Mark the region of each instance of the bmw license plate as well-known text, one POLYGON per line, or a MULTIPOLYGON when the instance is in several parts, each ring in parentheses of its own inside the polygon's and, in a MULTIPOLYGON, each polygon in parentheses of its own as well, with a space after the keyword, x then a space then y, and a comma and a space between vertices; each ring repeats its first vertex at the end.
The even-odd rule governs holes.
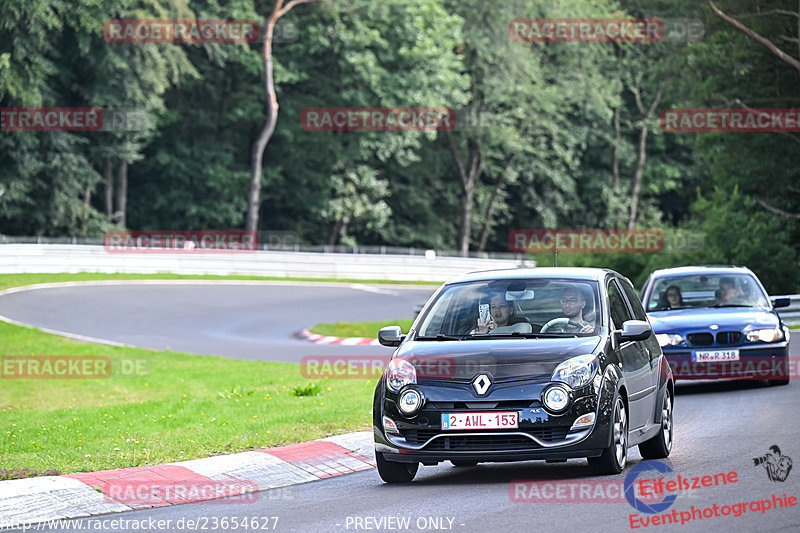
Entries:
POLYGON ((714 362, 739 361, 739 350, 709 350, 705 351, 692 351, 692 362, 714 362))
POLYGON ((518 428, 518 412, 469 412, 467 413, 443 413, 441 416, 441 424, 442 430, 486 429, 511 429, 518 428))

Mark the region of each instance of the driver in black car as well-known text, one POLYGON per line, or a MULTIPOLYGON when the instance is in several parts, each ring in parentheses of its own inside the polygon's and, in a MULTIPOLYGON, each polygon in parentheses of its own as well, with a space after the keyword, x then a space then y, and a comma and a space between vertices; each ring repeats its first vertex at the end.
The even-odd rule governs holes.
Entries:
POLYGON ((587 304, 585 297, 581 291, 576 287, 568 287, 562 292, 562 297, 560 301, 564 315, 569 321, 565 324, 560 324, 550 328, 567 333, 591 333, 594 329, 594 325, 585 319, 584 314, 587 304))

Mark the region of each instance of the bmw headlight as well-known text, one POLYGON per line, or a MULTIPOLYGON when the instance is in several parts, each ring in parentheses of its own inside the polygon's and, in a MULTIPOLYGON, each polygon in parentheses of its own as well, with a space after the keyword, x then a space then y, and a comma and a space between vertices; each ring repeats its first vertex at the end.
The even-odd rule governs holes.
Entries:
POLYGON ((396 392, 400 390, 404 385, 416 383, 416 371, 413 365, 407 361, 402 359, 392 359, 389 364, 386 373, 386 385, 391 391, 396 392))
POLYGON ((783 332, 778 328, 767 328, 763 329, 757 329, 747 332, 747 339, 752 342, 762 341, 766 343, 779 341, 783 339, 783 332))
POLYGON ((685 343, 684 339, 681 335, 677 334, 657 334, 656 337, 661 347, 664 347, 670 345, 679 345, 685 343))
POLYGON ((557 366, 551 377, 551 381, 559 381, 565 383, 574 389, 580 388, 590 383, 597 371, 599 366, 596 355, 583 355, 566 360, 557 366))

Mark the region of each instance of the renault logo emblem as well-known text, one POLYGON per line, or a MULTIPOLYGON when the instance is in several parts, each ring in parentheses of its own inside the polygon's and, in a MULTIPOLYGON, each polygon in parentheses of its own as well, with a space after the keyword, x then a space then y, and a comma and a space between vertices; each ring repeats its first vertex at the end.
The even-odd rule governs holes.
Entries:
POLYGON ((486 374, 481 373, 474 379, 472 383, 473 387, 478 395, 484 395, 488 390, 492 383, 490 377, 486 374))

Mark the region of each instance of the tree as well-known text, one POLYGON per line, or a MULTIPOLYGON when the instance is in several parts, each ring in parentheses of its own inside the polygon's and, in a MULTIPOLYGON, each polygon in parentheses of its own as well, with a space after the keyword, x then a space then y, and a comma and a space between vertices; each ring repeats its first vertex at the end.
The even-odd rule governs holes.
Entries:
POLYGON ((320 0, 291 0, 284 6, 285 0, 276 0, 271 15, 265 19, 265 33, 262 54, 264 73, 264 87, 266 98, 266 121, 252 148, 250 185, 247 203, 247 211, 246 230, 252 232, 257 231, 261 198, 262 162, 264 152, 274 132, 277 121, 278 105, 274 82, 272 49, 275 26, 279 19, 299 4, 315 2, 320 0))

